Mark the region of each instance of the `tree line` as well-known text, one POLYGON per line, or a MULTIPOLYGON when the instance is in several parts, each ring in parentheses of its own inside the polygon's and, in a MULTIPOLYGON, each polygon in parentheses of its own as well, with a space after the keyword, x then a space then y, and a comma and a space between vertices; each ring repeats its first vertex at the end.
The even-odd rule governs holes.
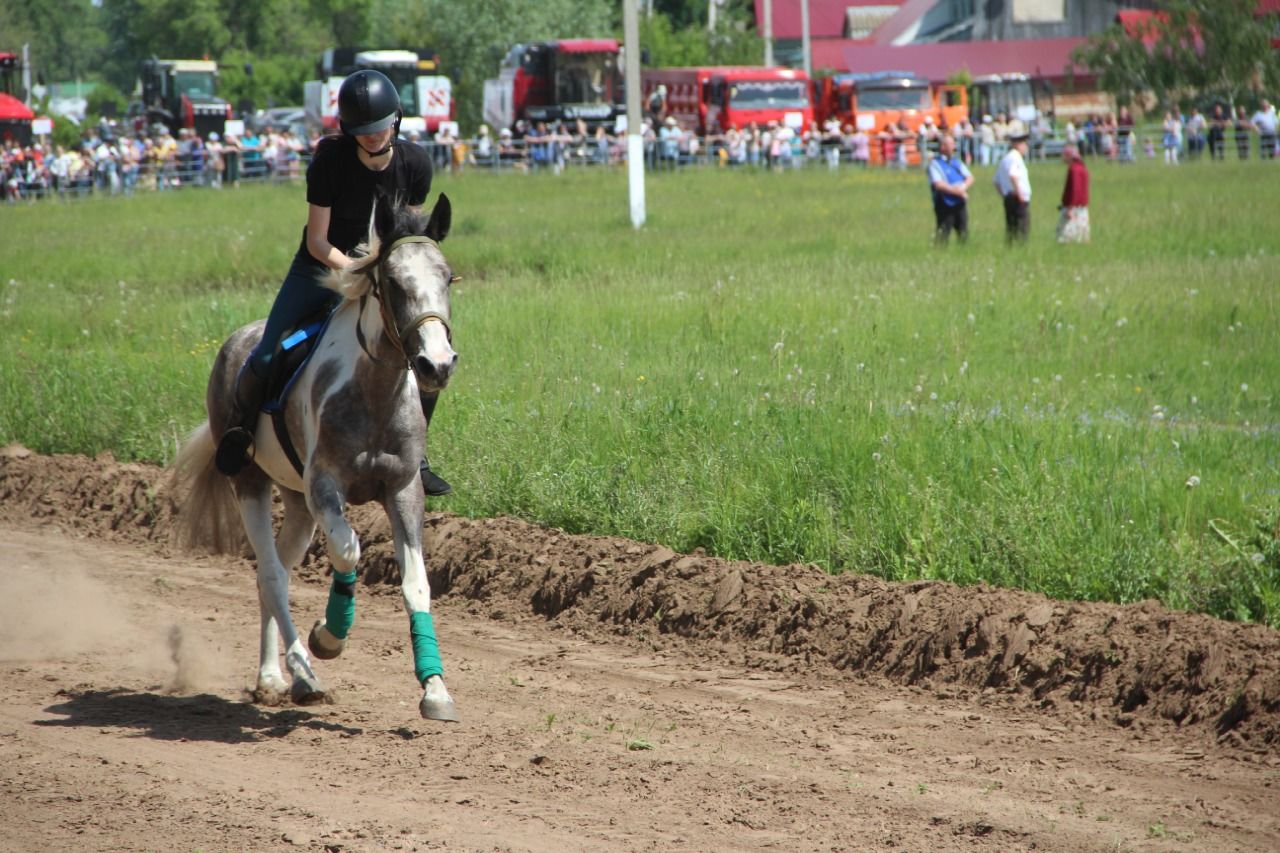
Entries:
MULTIPOLYGON (((480 119, 484 80, 497 74, 499 62, 513 44, 546 39, 622 37, 622 5, 614 0, 257 0, 0 0, 0 51, 18 52, 28 43, 35 80, 42 83, 85 81, 97 83, 89 108, 94 115, 123 111, 136 85, 140 61, 147 58, 178 59, 208 58, 219 62, 221 95, 234 105, 260 108, 302 104, 304 81, 314 79, 322 51, 336 47, 435 49, 452 81, 459 120, 466 129, 474 128, 480 119)), ((641 44, 652 65, 759 63, 763 59, 763 45, 755 32, 752 0, 718 0, 714 30, 707 29, 708 0, 647 0, 642 13, 641 44)))

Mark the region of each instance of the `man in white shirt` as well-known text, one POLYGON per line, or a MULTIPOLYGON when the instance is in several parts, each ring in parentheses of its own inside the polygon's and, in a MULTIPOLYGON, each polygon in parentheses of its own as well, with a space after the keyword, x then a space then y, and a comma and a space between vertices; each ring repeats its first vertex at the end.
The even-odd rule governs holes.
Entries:
POLYGON ((1258 111, 1252 117, 1251 122, 1259 134, 1260 150, 1261 159, 1274 159, 1276 148, 1278 121, 1276 108, 1263 98, 1258 111))
POLYGON ((999 163, 994 180, 995 185, 1004 202, 1006 225, 1006 238, 1008 243, 1025 241, 1029 233, 1031 189, 1025 158, 1028 147, 1028 135, 1023 132, 1010 137, 1010 148, 999 163))

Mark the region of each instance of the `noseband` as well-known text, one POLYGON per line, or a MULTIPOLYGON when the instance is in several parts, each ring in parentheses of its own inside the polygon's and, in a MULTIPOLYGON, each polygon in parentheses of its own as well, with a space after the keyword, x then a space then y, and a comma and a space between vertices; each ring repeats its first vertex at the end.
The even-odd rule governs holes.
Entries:
MULTIPOLYGON (((365 272, 370 281, 370 288, 360 299, 360 313, 362 317, 368 295, 372 294, 378 304, 383 326, 383 333, 401 355, 405 367, 412 370, 412 361, 408 354, 408 336, 431 320, 443 324, 448 341, 452 344, 452 330, 447 318, 441 313, 434 311, 426 311, 413 318, 403 331, 399 330, 380 283, 386 276, 386 266, 393 251, 402 245, 410 243, 425 243, 437 246, 435 241, 426 236, 412 235, 396 239, 380 256, 376 264, 365 272)), ((369 348, 359 320, 356 321, 356 330, 358 342, 367 355, 376 362, 389 366, 398 366, 375 357, 369 348)))

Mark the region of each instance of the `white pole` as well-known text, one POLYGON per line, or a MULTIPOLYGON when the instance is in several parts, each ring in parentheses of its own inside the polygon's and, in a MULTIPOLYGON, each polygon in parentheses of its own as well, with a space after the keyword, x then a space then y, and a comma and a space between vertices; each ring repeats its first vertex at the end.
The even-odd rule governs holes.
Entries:
POLYGON ((764 64, 767 68, 774 66, 773 45, 772 11, 772 0, 763 0, 763 18, 764 64))
POLYGON ((623 0, 624 13, 625 91, 627 126, 627 162, 630 214, 634 229, 640 229, 645 223, 644 147, 642 132, 640 98, 640 51, 637 0, 623 0))
POLYGON ((811 60, 811 56, 809 0, 801 0, 802 51, 803 55, 803 68, 807 76, 812 77, 811 60))
POLYGON ((25 106, 31 107, 32 101, 31 68, 29 50, 29 43, 24 43, 22 50, 23 55, 22 60, 22 84, 24 91, 24 96, 25 106))

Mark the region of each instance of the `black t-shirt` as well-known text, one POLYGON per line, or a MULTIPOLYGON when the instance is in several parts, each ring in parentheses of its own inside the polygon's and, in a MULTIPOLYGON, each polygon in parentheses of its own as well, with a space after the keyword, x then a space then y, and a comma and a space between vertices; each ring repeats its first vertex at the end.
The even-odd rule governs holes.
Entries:
MULTIPOLYGON (((324 137, 317 146, 307 173, 307 202, 331 209, 328 241, 343 252, 349 252, 367 238, 377 188, 381 187, 393 198, 398 198, 410 206, 421 206, 429 193, 432 175, 431 161, 422 146, 397 139, 390 165, 382 171, 370 170, 358 158, 356 140, 348 135, 324 137)), ((306 232, 304 227, 302 251, 306 255, 306 232)))

